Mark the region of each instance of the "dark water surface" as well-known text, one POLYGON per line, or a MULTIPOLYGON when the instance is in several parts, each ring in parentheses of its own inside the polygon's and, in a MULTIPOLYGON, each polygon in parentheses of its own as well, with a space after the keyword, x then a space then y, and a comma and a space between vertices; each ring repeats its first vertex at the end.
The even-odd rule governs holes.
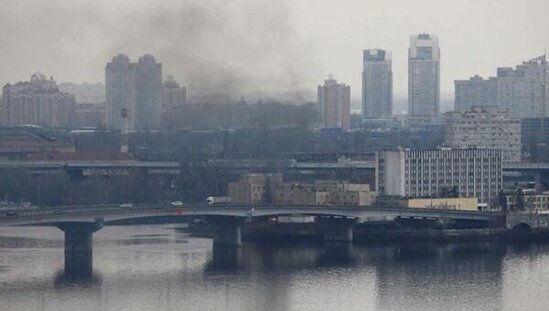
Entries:
POLYGON ((258 245, 245 244, 239 249, 212 249, 211 240, 190 237, 173 229, 174 225, 107 227, 94 234, 94 273, 91 278, 75 280, 63 273, 63 233, 57 229, 44 227, 0 227, 0 310, 225 310, 549 310, 549 245, 540 244, 521 247, 499 244, 427 246, 388 246, 258 245))

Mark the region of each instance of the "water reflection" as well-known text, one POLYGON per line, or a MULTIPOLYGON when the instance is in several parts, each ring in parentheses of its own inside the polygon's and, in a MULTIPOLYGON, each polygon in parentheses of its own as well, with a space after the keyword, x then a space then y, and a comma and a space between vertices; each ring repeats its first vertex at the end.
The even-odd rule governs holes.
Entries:
MULTIPOLYGON (((520 248, 499 244, 408 245, 367 247, 343 244, 324 245, 318 244, 285 245, 277 244, 244 245, 234 248, 212 248, 211 240, 194 238, 162 227, 137 227, 107 228, 94 236, 94 272, 88 277, 67 274, 62 268, 63 250, 57 236, 39 238, 27 232, 19 237, 33 239, 31 248, 28 241, 19 245, 0 246, 0 299, 3 310, 177 310, 460 310, 489 310, 514 309, 543 310, 549 302, 546 292, 549 288, 549 246, 532 245, 520 248), (45 246, 41 246, 37 239, 43 239, 45 246)), ((6 234, 0 228, 0 236, 18 236, 17 230, 6 234)))
POLYGON ((57 271, 55 275, 54 280, 55 289, 61 290, 67 288, 99 288, 102 284, 102 277, 99 272, 85 273, 67 273, 66 269, 62 269, 57 271))
POLYGON ((242 261, 241 252, 242 254, 242 246, 222 245, 214 244, 212 251, 212 260, 208 263, 206 267, 206 271, 237 271, 241 269, 242 261))
POLYGON ((420 306, 427 304, 433 309, 444 310, 462 309, 464 300, 476 301, 475 309, 484 310, 495 310, 501 308, 502 276, 502 262, 506 252, 506 247, 500 244, 475 244, 469 245, 423 246, 394 247, 371 250, 369 254, 369 263, 375 266, 376 276, 377 308, 390 311, 395 306, 410 305, 409 310, 416 309, 421 310, 420 306))

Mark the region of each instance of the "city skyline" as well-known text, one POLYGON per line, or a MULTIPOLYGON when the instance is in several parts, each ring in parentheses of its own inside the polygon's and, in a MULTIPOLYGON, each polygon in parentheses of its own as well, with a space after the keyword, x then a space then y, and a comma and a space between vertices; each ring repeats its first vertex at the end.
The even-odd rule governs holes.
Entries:
MULTIPOLYGON (((441 94, 452 98, 454 80, 464 79, 476 74, 483 76, 493 75, 495 68, 507 64, 515 64, 540 54, 548 44, 543 38, 549 38, 549 23, 542 13, 549 4, 542 1, 530 1, 528 6, 512 1, 488 1, 475 5, 475 11, 467 9, 468 5, 462 1, 452 1, 441 4, 431 0, 426 0, 411 4, 400 1, 391 1, 381 4, 358 4, 328 9, 315 3, 315 10, 311 10, 312 1, 304 1, 291 5, 286 2, 274 4, 241 0, 231 4, 217 3, 222 11, 197 1, 186 1, 184 5, 174 1, 167 1, 161 5, 148 0, 133 8, 130 1, 120 4, 109 3, 110 11, 101 13, 100 8, 105 3, 58 5, 55 12, 40 3, 24 4, 7 1, 0 16, 0 35, 5 38, 4 59, 0 61, 0 84, 22 80, 32 72, 39 71, 50 73, 60 81, 101 81, 101 66, 113 55, 124 51, 132 57, 149 53, 161 59, 170 74, 183 84, 196 91, 198 87, 222 90, 234 89, 238 93, 258 94, 264 96, 274 93, 282 94, 301 89, 301 95, 314 99, 314 90, 307 89, 321 77, 331 73, 353 86, 352 100, 360 99, 361 69, 359 65, 362 50, 370 47, 391 50, 393 54, 393 64, 395 97, 407 97, 407 39, 409 34, 425 32, 439 34, 441 48, 445 52, 442 67, 441 94), (193 27, 194 19, 182 23, 179 17, 185 17, 193 12, 205 19, 193 27), (510 14, 518 24, 522 22, 519 32, 507 21, 510 14), (100 14, 102 23, 86 23, 100 14), (69 22, 76 25, 73 30, 62 27, 69 22), (219 23, 226 23, 228 27, 219 33, 219 23), (36 37, 33 29, 40 29, 40 38, 36 37), (211 21, 218 13, 220 22, 211 21), (430 14, 431 9, 437 10, 437 15, 430 14), (150 33, 162 33, 161 38, 150 33), (83 40, 89 36, 96 40, 83 40), (368 7, 367 12, 359 8, 368 7)), ((295 94, 285 94, 291 97, 300 97, 295 94)))

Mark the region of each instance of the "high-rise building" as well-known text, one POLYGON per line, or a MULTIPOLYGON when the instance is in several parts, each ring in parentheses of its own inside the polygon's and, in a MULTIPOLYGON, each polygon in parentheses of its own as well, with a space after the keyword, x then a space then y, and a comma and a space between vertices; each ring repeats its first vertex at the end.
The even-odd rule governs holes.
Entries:
POLYGON ((134 65, 130 63, 129 57, 123 54, 119 54, 113 58, 111 62, 106 65, 105 74, 106 72, 106 100, 106 106, 107 126, 113 129, 123 129, 125 121, 122 116, 122 111, 125 110, 128 116, 127 122, 129 128, 135 128, 135 92, 134 69, 134 65))
POLYGON ((151 55, 147 55, 140 57, 138 63, 131 63, 129 59, 126 55, 120 54, 112 58, 111 62, 106 65, 106 93, 107 125, 113 129, 122 129, 127 121, 128 130, 155 130, 160 128, 160 122, 162 99, 162 68, 161 64, 156 62, 155 58, 151 55))
POLYGON ((544 109, 546 117, 549 110, 549 106, 542 108, 543 96, 543 82, 544 76, 543 71, 545 66, 546 73, 545 77, 549 79, 549 70, 541 60, 525 62, 515 68, 501 67, 497 69, 497 76, 484 79, 477 75, 467 80, 455 80, 455 110, 462 111, 466 111, 470 109, 474 106, 497 106, 509 110, 512 116, 519 118, 539 118, 544 109))
POLYGON ((412 118, 427 119, 431 119, 439 114, 440 108, 440 52, 437 36, 423 33, 424 34, 412 35, 410 39, 408 75, 408 88, 409 116, 412 118))
POLYGON ((163 85, 162 102, 162 109, 164 112, 168 112, 171 110, 182 108, 186 103, 186 87, 181 87, 177 82, 172 76, 168 76, 163 85))
POLYGON ((390 54, 387 51, 379 49, 368 49, 363 51, 362 95, 362 111, 364 120, 371 119, 379 119, 391 117, 392 113, 392 63, 390 54))
POLYGON ((145 55, 140 57, 136 65, 135 75, 136 105, 136 122, 135 126, 136 130, 156 130, 160 129, 162 102, 162 92, 163 88, 162 79, 162 65, 156 61, 152 55, 145 55))
POLYGON ((47 79, 46 76, 40 73, 35 73, 31 78, 30 82, 18 82, 12 85, 7 83, 3 88, 3 105, 1 122, 7 126, 13 126, 23 124, 29 124, 47 127, 70 127, 76 103, 74 95, 60 92, 53 78, 47 79))
POLYGON ((445 142, 446 146, 454 148, 498 149, 502 150, 503 162, 510 163, 517 163, 521 161, 521 123, 520 119, 511 117, 508 111, 495 107, 474 107, 471 110, 464 112, 457 111, 445 113, 446 119, 445 142))
POLYGON ((322 127, 327 128, 339 128, 350 129, 350 87, 344 84, 338 84, 336 78, 335 80, 331 74, 324 82, 324 86, 319 86, 317 91, 319 108, 322 122, 322 127))
POLYGON ((502 151, 494 149, 454 149, 445 147, 438 149, 420 150, 402 149, 391 151, 376 152, 376 194, 383 196, 400 196, 412 198, 446 197, 450 192, 460 197, 476 197, 482 203, 493 203, 497 200, 499 191, 502 187, 502 151))

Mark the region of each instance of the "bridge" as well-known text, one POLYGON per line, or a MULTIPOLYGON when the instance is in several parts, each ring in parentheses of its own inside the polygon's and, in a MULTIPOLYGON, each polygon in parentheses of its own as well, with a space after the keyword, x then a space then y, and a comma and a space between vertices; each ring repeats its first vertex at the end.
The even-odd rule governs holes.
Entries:
POLYGON ((353 228, 356 224, 374 219, 389 219, 408 218, 454 220, 479 220, 500 223, 505 223, 505 214, 496 212, 482 212, 455 210, 400 208, 393 207, 351 206, 285 205, 257 205, 237 204, 217 205, 195 204, 177 206, 159 204, 146 206, 103 205, 82 207, 63 207, 11 210, 2 211, 0 215, 0 224, 5 226, 22 225, 55 226, 64 232, 65 240, 65 272, 69 274, 92 274, 92 234, 105 226, 120 220, 164 218, 179 220, 183 217, 203 217, 213 226, 213 240, 214 248, 241 245, 241 227, 248 220, 260 217, 287 215, 307 215, 316 216, 316 221, 322 229, 325 241, 353 242, 353 228))
MULTIPOLYGON (((86 161, 71 160, 65 161, 20 161, 0 160, 0 169, 24 169, 42 174, 50 172, 63 171, 75 178, 81 178, 91 176, 126 176, 132 172, 139 171, 152 175, 175 176, 181 174, 183 167, 179 162, 169 161, 108 160, 86 161)), ((241 173, 246 172, 279 170, 287 172, 334 173, 339 172, 343 174, 350 172, 358 174, 375 174, 375 161, 356 161, 344 160, 333 162, 301 162, 294 159, 278 160, 246 159, 210 159, 201 164, 201 167, 205 167, 222 170, 230 170, 241 173)), ((504 179, 509 182, 518 181, 535 181, 539 191, 549 186, 549 163, 504 163, 503 167, 504 179)))
MULTIPOLYGON (((5 168, 51 169, 111 169, 134 168, 159 169, 180 169, 180 163, 171 161, 148 161, 126 160, 108 160, 86 161, 73 160, 63 161, 15 161, 5 160, 0 162, 0 169, 5 168)), ((329 169, 346 169, 375 170, 375 161, 349 161, 327 162, 299 162, 295 160, 274 160, 240 159, 227 159, 225 160, 208 160, 208 166, 215 168, 267 168, 271 167, 291 169, 312 169, 316 170, 329 169)), ((503 163, 503 171, 549 171, 549 163, 503 163)))
POLYGON ((69 160, 67 161, 0 161, 0 169, 27 169, 37 171, 59 171, 63 170, 69 173, 83 176, 92 175, 126 175, 129 171, 139 169, 144 170, 148 173, 159 174, 180 174, 180 166, 179 162, 152 161, 120 160, 97 160, 91 161, 69 160))
MULTIPOLYGON (((361 161, 351 161, 343 160, 335 162, 301 162, 294 160, 283 160, 277 161, 252 159, 248 160, 244 159, 234 159, 236 160, 228 159, 226 160, 209 160, 209 166, 221 168, 268 168, 274 166, 278 168, 321 170, 326 169, 347 169, 370 170, 374 171, 376 168, 376 162, 371 160, 361 161)), ((533 171, 538 172, 542 171, 549 172, 549 163, 503 163, 503 171, 522 171, 520 172, 533 171)))

